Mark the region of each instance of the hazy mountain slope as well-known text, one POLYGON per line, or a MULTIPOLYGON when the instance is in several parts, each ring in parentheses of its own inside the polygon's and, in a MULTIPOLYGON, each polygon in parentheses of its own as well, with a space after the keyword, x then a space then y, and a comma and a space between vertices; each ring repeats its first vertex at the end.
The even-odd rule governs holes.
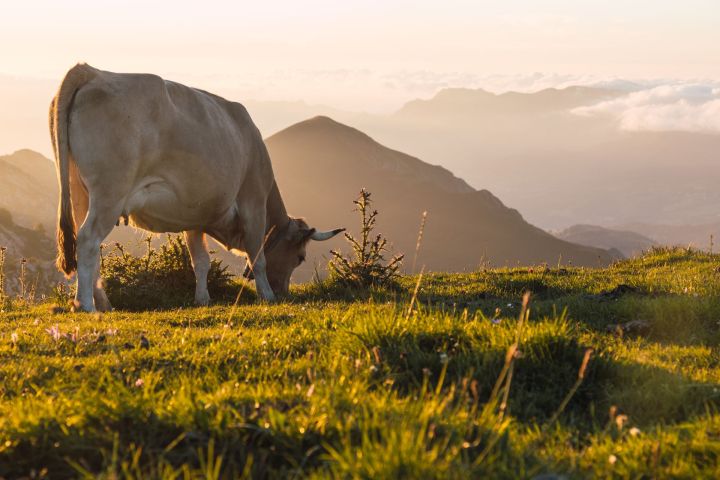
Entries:
POLYGON ((720 149, 720 136, 694 133, 670 132, 638 132, 624 134, 611 141, 584 150, 537 152, 509 157, 491 168, 514 180, 510 182, 496 182, 497 194, 515 199, 527 217, 549 227, 556 228, 575 223, 581 218, 583 224, 620 225, 632 223, 667 224, 701 224, 715 222, 720 212, 720 191, 717 187, 717 180, 720 176, 720 164, 717 160, 717 153, 720 149))
POLYGON ((639 254, 657 244, 654 240, 638 233, 625 230, 615 230, 593 225, 575 225, 555 234, 557 237, 570 242, 605 249, 616 249, 626 257, 631 257, 639 254))
POLYGON ((546 228, 559 229, 574 224, 620 225, 635 222, 671 224, 702 224, 716 221, 720 194, 714 183, 720 175, 717 153, 720 149, 720 135, 685 132, 624 132, 611 117, 585 117, 571 113, 571 109, 580 105, 591 105, 621 93, 613 90, 590 88, 570 88, 526 94, 511 93, 496 95, 484 91, 461 89, 445 89, 431 99, 410 102, 394 115, 374 118, 367 116, 348 119, 349 124, 366 132, 381 143, 446 167, 475 187, 489 189, 522 212, 530 222, 546 228))
MULTIPOLYGON (((472 270, 485 261, 494 265, 515 264, 556 263, 560 257, 575 264, 588 265, 606 264, 611 259, 607 252, 562 241, 527 223, 518 212, 507 207, 488 191, 475 191, 443 169, 425 164, 419 160, 382 146, 361 132, 324 117, 316 117, 293 126, 267 139, 268 145, 279 186, 291 214, 302 215, 319 228, 345 226, 356 232, 358 222, 351 203, 361 188, 365 187, 372 192, 376 207, 380 212, 379 228, 394 244, 395 250, 408 253, 407 267, 411 265, 421 214, 425 209, 429 212, 418 269, 422 264, 433 270, 472 270)), ((329 248, 315 244, 310 250, 315 257, 329 248)), ((312 270, 312 260, 306 271, 312 270)), ((332 247, 342 243, 335 240, 332 247)))
POLYGON ((715 223, 701 224, 670 225, 639 223, 626 224, 619 228, 626 228, 654 238, 661 244, 666 245, 692 246, 698 248, 706 250, 710 248, 711 236, 714 246, 714 252, 720 251, 720 222, 713 222, 715 223))
POLYGON ((21 275, 21 262, 25 259, 25 291, 35 288, 41 293, 47 293, 48 288, 62 278, 54 267, 53 259, 55 255, 54 244, 42 229, 29 229, 16 224, 11 213, 4 208, 0 208, 0 248, 4 249, 4 263, 3 268, 5 276, 4 290, 6 294, 16 294, 22 291, 20 279, 21 275))
POLYGON ((58 193, 57 182, 53 163, 40 154, 29 150, 20 150, 12 154, 0 157, 0 207, 10 210, 16 223, 28 227, 40 223, 48 230, 54 225, 58 193))
POLYGON ((11 212, 4 208, 0 208, 0 247, 6 248, 7 254, 12 256, 30 258, 51 259, 55 256, 54 245, 43 229, 31 229, 20 226, 15 223, 11 212))

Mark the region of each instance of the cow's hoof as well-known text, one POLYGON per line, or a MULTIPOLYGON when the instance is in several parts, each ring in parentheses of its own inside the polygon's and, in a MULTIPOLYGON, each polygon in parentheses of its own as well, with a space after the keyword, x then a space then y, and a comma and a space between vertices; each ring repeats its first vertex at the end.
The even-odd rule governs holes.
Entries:
POLYGON ((103 293, 103 296, 99 298, 95 298, 95 306, 97 311, 102 312, 109 312, 113 311, 113 308, 111 304, 105 295, 103 293))
POLYGON ((209 294, 206 292, 203 294, 196 294, 195 299, 195 305, 198 306, 208 306, 210 303, 210 298, 209 294))
POLYGON ((71 311, 74 312, 81 312, 92 313, 96 311, 95 307, 92 303, 90 306, 82 304, 78 301, 74 299, 71 303, 71 311))

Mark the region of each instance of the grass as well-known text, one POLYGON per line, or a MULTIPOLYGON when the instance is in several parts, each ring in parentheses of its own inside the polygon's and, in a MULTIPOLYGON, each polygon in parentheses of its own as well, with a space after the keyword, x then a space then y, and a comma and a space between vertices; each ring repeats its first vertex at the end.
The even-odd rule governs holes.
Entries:
POLYGON ((253 304, 248 297, 234 310, 229 305, 104 314, 51 314, 49 305, 19 306, 0 313, 0 477, 229 478, 240 476, 298 478, 525 478, 552 473, 573 478, 717 478, 720 473, 720 336, 720 256, 681 249, 661 249, 605 269, 555 268, 540 267, 488 270, 465 274, 424 274, 413 313, 407 311, 418 277, 402 277, 399 289, 355 291, 327 282, 296 287, 294 301, 273 305, 253 304), (606 326, 643 319, 650 326, 643 336, 620 335, 606 326), (528 322, 518 329, 522 292, 533 290, 528 322), (589 348, 594 349, 582 381, 578 383, 578 371, 589 348), (574 393, 555 420, 553 416, 574 387, 574 393), (519 353, 507 361, 507 352, 517 341, 519 353), (499 411, 506 391, 508 403, 504 416, 499 411))

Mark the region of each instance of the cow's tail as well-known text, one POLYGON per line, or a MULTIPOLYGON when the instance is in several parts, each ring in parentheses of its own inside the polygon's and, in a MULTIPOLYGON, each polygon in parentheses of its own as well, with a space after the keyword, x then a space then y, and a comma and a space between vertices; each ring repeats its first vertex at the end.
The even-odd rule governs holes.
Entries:
POLYGON ((51 137, 56 160, 60 194, 58 213, 57 244, 58 248, 57 267, 69 277, 77 268, 75 222, 73 216, 69 179, 70 158, 69 137, 69 116, 73 101, 78 90, 96 76, 98 71, 85 64, 79 64, 69 70, 62 82, 58 92, 51 102, 49 120, 51 137))

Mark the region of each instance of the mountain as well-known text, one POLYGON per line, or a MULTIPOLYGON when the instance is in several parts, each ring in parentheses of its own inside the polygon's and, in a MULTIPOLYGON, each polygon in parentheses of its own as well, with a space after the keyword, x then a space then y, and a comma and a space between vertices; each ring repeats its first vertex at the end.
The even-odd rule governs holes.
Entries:
POLYGON ((57 180, 53 163, 41 154, 30 150, 20 150, 10 155, 0 157, 0 207, 11 211, 15 222, 25 226, 34 226, 39 223, 48 231, 54 228, 58 191, 57 180))
POLYGON ((709 223, 705 224, 688 224, 674 225, 652 224, 639 222, 625 225, 619 228, 625 228, 633 230, 656 239, 660 243, 664 245, 692 246, 699 249, 708 250, 712 241, 714 252, 720 250, 715 245, 720 244, 720 222, 709 223))
MULTIPOLYGON (((528 93, 511 92, 496 94, 481 90, 453 88, 438 91, 432 98, 411 101, 391 114, 366 114, 336 110, 326 106, 292 102, 246 101, 246 105, 265 137, 310 116, 326 115, 366 133, 381 144, 448 169, 476 189, 487 189, 521 212, 528 222, 546 229, 560 229, 578 223, 608 226, 642 223, 662 225, 700 225, 718 222, 719 191, 713 182, 720 174, 720 162, 715 161, 720 147, 720 135, 694 132, 642 132, 625 130, 616 115, 578 115, 575 109, 617 99, 622 105, 628 92, 642 90, 642 86, 611 82, 604 87, 572 87, 528 93)), ((0 92, 21 92, 0 96, 14 114, 0 122, 0 130, 6 133, 0 140, 1 145, 28 145, 49 153, 45 101, 56 87, 55 82, 20 82, 0 76, 0 92)), ((0 206, 6 205, 11 193, 4 189, 4 171, 0 171, 0 206)), ((16 213, 16 221, 27 226, 29 214, 25 211, 16 213)), ((54 198, 56 187, 48 184, 39 194, 54 198)), ((52 220, 54 206, 42 222, 52 220)))
MULTIPOLYGON (((503 265, 550 263, 555 265, 559 259, 578 265, 594 266, 606 264, 613 259, 607 251, 563 241, 527 223, 517 211, 507 207, 487 190, 475 190, 442 167, 430 165, 418 159, 383 146, 362 132, 325 117, 316 117, 292 126, 266 139, 277 181, 290 213, 305 216, 311 224, 320 228, 348 227, 351 232, 357 232, 358 217, 351 204, 362 187, 368 189, 373 195, 374 207, 379 210, 378 229, 392 242, 395 251, 407 253, 406 267, 411 268, 422 211, 429 211, 416 271, 424 264, 431 271, 463 271, 476 269, 480 264, 503 265)), ((313 246, 310 253, 314 255, 302 275, 307 275, 313 271, 315 261, 320 261, 320 251, 327 251, 327 247, 313 246)), ((343 245, 342 240, 335 239, 330 246, 336 248, 343 245)))
POLYGON ((426 100, 414 100, 407 103, 396 113, 399 115, 454 116, 496 113, 507 114, 521 114, 562 111, 617 97, 621 92, 610 89, 576 86, 561 89, 549 88, 533 93, 527 93, 510 91, 500 94, 495 94, 482 89, 450 88, 440 90, 433 98, 426 100))
POLYGON ((614 249, 621 253, 624 257, 631 257, 639 254, 658 244, 654 240, 638 233, 625 230, 616 230, 593 225, 575 225, 555 234, 556 237, 570 242, 609 250, 614 249))
MULTIPOLYGON (((605 250, 578 245, 558 239, 526 222, 516 210, 507 207, 489 191, 475 189, 443 167, 429 164, 409 155, 385 147, 363 133, 326 117, 320 116, 296 124, 266 139, 279 185, 291 214, 303 215, 317 228, 349 227, 352 232, 359 222, 351 204, 363 186, 372 192, 376 208, 381 212, 377 226, 392 243, 395 251, 407 253, 406 267, 411 268, 422 211, 429 211, 416 271, 424 264, 431 271, 460 271, 476 269, 481 264, 504 265, 570 262, 576 265, 598 266, 609 263, 614 257, 605 250)), ((3 162, 15 171, 14 178, 24 178, 25 183, 13 182, 13 212, 19 211, 36 195, 33 223, 49 219, 53 231, 57 194, 52 163, 38 154, 24 151, 3 162), (39 188, 48 190, 39 197, 39 188)), ((344 243, 340 237, 327 243, 312 246, 307 264, 297 272, 296 280, 309 280, 317 264, 323 271, 326 261, 320 257, 331 248, 342 248, 344 243)), ((129 226, 114 229, 107 242, 127 241, 139 237, 129 226)), ((234 264, 239 263, 222 252, 222 256, 234 264)), ((0 185, 5 189, 6 178, 0 176, 0 185)))
POLYGON ((32 289, 40 293, 47 293, 48 288, 62 278, 54 266, 55 247, 53 242, 46 234, 41 224, 37 229, 29 229, 16 224, 10 211, 4 208, 0 208, 0 248, 4 249, 0 254, 4 279, 4 283, 0 288, 4 288, 4 294, 17 294, 22 292, 21 279, 21 269, 25 268, 25 291, 32 289))

